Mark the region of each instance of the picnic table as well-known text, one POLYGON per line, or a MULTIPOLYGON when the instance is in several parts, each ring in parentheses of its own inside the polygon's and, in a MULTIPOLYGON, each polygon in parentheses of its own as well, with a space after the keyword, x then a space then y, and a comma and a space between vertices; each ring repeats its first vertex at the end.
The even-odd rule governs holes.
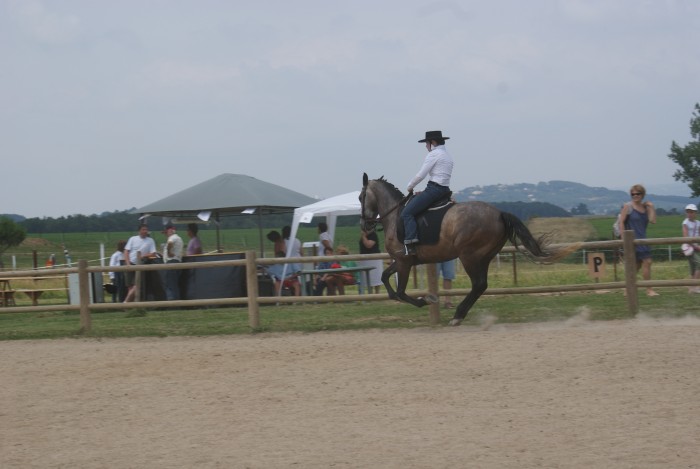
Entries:
POLYGON ((0 279, 0 304, 2 307, 11 306, 15 306, 14 296, 15 290, 13 290, 11 286, 10 279, 0 279))
POLYGON ((34 276, 32 277, 12 277, 12 280, 31 280, 33 284, 37 286, 37 288, 23 288, 13 289, 10 282, 11 278, 4 278, 0 279, 0 301, 3 307, 15 305, 14 294, 17 292, 21 292, 29 297, 33 306, 37 306, 39 298, 46 292, 51 291, 65 291, 65 288, 44 288, 38 287, 38 282, 43 280, 56 279, 56 276, 34 276))
MULTIPOLYGON (((326 269, 320 269, 302 270, 298 273, 302 278, 302 296, 306 295, 306 285, 308 281, 312 281, 313 275, 318 274, 327 274, 325 273, 337 274, 345 272, 350 272, 352 273, 359 272, 364 276, 365 280, 364 284, 369 286, 369 271, 375 269, 375 267, 369 266, 357 266, 355 267, 345 267, 326 269)), ((371 288, 366 288, 367 294, 371 292, 371 288)))

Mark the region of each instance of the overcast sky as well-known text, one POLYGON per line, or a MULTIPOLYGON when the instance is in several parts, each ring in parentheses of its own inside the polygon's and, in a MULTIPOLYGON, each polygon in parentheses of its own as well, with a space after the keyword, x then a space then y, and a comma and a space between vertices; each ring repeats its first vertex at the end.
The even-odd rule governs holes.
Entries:
MULTIPOLYGON (((426 150, 418 141, 427 130, 443 130, 456 163, 451 186, 456 191, 468 186, 561 180, 624 190, 636 182, 653 187, 672 184, 676 165, 667 158, 672 140, 687 145, 693 105, 700 100, 700 2, 693 0, 527 0, 459 1, 398 0, 394 1, 214 1, 0 0, 0 212, 35 217, 89 214, 140 207, 223 173, 245 174, 321 199, 359 189, 364 171, 373 179, 383 175, 402 190, 419 168, 426 150)), ((676 196, 690 193, 678 182, 676 196)))

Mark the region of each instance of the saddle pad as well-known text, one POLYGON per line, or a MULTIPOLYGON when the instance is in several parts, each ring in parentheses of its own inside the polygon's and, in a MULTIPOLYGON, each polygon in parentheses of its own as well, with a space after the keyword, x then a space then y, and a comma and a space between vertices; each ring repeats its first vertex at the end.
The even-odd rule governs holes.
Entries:
MULTIPOLYGON (((455 203, 452 201, 437 207, 431 207, 426 211, 419 214, 416 219, 418 230, 418 237, 420 240, 420 244, 430 245, 435 244, 439 241, 441 224, 445 214, 455 203)), ((405 228, 401 214, 404 207, 401 207, 398 215, 397 228, 397 238, 403 243, 405 236, 405 228)))

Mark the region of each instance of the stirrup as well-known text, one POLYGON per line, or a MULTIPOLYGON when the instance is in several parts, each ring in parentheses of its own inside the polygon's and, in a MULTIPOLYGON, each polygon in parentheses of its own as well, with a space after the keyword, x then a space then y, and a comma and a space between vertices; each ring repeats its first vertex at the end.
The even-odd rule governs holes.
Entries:
POLYGON ((404 254, 408 256, 413 256, 417 255, 415 243, 411 243, 413 244, 405 244, 404 247, 404 254))

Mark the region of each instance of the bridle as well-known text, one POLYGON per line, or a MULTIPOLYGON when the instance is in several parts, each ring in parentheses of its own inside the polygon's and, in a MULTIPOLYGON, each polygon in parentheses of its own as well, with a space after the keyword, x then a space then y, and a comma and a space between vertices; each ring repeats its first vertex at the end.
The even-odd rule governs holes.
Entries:
POLYGON ((390 209, 382 216, 378 214, 371 220, 367 220, 364 215, 364 211, 366 194, 366 187, 363 187, 360 198, 361 204, 361 221, 362 225, 366 231, 372 233, 375 229, 377 224, 383 224, 384 219, 390 214, 404 204, 413 196, 412 192, 405 196, 401 199, 390 209))

